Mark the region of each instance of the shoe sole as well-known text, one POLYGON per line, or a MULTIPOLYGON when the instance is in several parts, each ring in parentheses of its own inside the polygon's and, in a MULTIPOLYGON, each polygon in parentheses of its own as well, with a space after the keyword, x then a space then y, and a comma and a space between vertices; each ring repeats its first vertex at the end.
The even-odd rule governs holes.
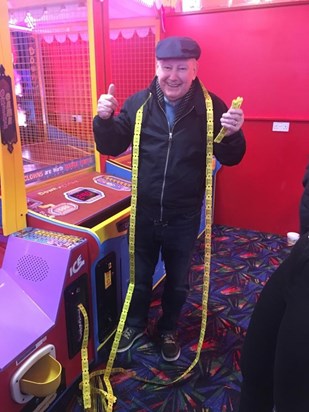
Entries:
POLYGON ((138 339, 142 336, 143 336, 145 332, 141 332, 139 333, 138 333, 132 341, 127 346, 123 348, 117 349, 117 353, 121 353, 125 352, 130 349, 137 339, 138 339))
POLYGON ((179 351, 173 358, 169 357, 166 357, 162 351, 161 350, 161 355, 164 360, 168 362, 172 362, 178 360, 179 356, 180 358, 181 350, 179 350, 179 351))

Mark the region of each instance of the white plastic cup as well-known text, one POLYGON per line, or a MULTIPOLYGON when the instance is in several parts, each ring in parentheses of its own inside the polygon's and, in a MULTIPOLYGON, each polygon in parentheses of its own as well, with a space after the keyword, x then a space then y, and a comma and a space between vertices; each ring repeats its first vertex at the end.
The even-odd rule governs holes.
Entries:
POLYGON ((298 240, 300 238, 300 234, 296 232, 288 232, 287 235, 287 245, 290 246, 296 245, 295 244, 298 240))

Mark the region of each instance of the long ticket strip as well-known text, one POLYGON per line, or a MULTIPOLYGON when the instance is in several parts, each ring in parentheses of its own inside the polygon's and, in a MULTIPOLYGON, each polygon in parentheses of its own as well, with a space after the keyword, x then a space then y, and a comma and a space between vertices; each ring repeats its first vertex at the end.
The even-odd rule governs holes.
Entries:
MULTIPOLYGON (((207 135, 206 158, 205 203, 205 216, 206 220, 205 231, 204 270, 202 300, 202 316, 200 334, 195 357, 190 366, 176 379, 163 381, 159 379, 150 381, 136 376, 135 373, 126 371, 122 368, 113 368, 114 361, 116 357, 118 347, 127 316, 134 289, 135 281, 135 261, 134 256, 137 195, 138 175, 139 146, 144 106, 151 97, 151 93, 145 102, 137 112, 136 117, 132 154, 132 186, 129 243, 130 271, 130 280, 125 300, 106 368, 89 374, 89 370, 87 352, 89 328, 89 324, 87 314, 83 307, 80 309, 84 318, 84 338, 82 346, 82 381, 80 387, 83 392, 84 409, 90 411, 97 412, 96 403, 91 399, 100 394, 103 409, 108 412, 113 411, 113 405, 116 401, 110 381, 110 377, 112 373, 130 373, 131 377, 152 384, 166 385, 171 385, 183 379, 195 366, 198 363, 206 331, 211 257, 211 251, 213 180, 212 176, 213 142, 220 143, 225 135, 226 129, 222 128, 214 140, 213 137, 214 132, 213 111, 213 107, 211 97, 203 85, 202 86, 204 94, 207 114, 207 118, 206 131, 207 135), (99 379, 102 375, 106 390, 103 389, 103 382, 99 379)), ((243 98, 238 97, 232 101, 232 108, 240 108, 243 98)))

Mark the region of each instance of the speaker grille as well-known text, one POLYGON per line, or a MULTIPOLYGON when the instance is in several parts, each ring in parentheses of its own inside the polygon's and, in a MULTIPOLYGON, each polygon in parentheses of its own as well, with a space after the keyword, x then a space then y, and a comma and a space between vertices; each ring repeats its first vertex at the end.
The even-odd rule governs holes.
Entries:
POLYGON ((49 271, 49 267, 46 261, 42 258, 37 256, 30 255, 26 255, 18 260, 16 268, 19 276, 26 280, 34 282, 40 282, 44 280, 48 275, 49 271))

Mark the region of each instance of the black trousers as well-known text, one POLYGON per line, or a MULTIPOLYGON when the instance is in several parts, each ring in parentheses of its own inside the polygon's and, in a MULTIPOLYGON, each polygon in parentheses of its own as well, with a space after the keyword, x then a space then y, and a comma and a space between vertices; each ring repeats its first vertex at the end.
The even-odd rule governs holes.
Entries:
POLYGON ((273 274, 264 288, 257 303, 251 319, 245 340, 242 353, 241 364, 243 379, 239 412, 272 412, 275 405, 277 412, 309 412, 309 243, 308 234, 302 236, 292 250, 290 255, 273 274))
POLYGON ((147 325, 149 308, 152 294, 152 279, 159 256, 160 252, 165 265, 166 275, 161 303, 163 315, 159 320, 157 326, 159 331, 175 331, 182 307, 186 300, 189 289, 188 275, 191 261, 192 254, 197 237, 200 223, 200 211, 192 214, 185 214, 166 220, 161 221, 150 217, 146 214, 138 213, 136 221, 135 246, 135 286, 127 318, 126 325, 138 328, 143 330, 147 325))

